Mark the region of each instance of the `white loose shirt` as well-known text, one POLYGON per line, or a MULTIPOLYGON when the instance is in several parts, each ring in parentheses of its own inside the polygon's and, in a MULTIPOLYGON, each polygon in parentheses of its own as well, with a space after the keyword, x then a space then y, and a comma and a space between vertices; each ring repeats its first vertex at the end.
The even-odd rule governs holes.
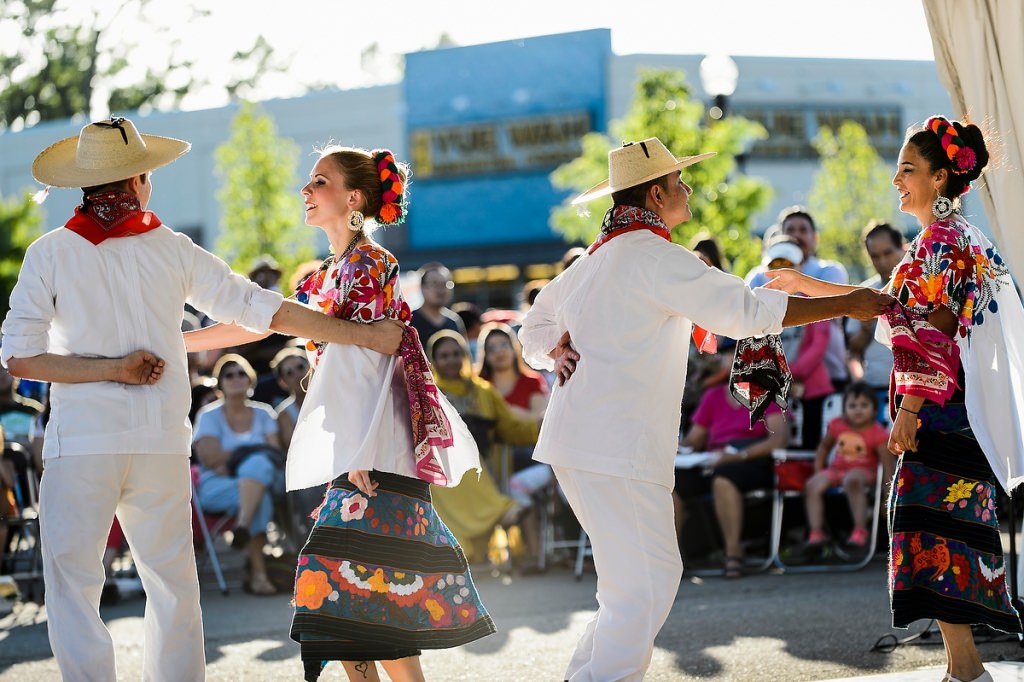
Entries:
POLYGON ((519 332, 526 361, 537 369, 551 369, 554 363, 548 354, 567 330, 581 358, 570 381, 554 388, 534 454, 537 461, 598 473, 673 486, 680 408, 693 323, 713 332, 736 338, 780 332, 789 297, 781 291, 748 288, 740 278, 707 266, 691 252, 644 229, 616 237, 591 254, 584 256, 542 289, 519 332))
POLYGON ((265 290, 233 271, 222 260, 194 244, 188 237, 163 226, 139 235, 108 239, 96 246, 67 228, 58 228, 39 238, 28 248, 2 329, 3 335, 0 357, 5 365, 11 357, 34 357, 44 353, 101 358, 120 357, 138 350, 148 350, 166 361, 164 373, 155 385, 139 386, 111 382, 53 383, 50 392, 51 414, 44 437, 44 459, 62 456, 96 454, 188 454, 192 432, 188 419, 190 392, 184 341, 180 328, 185 302, 223 322, 235 322, 254 331, 265 331, 282 302, 281 294, 265 290))

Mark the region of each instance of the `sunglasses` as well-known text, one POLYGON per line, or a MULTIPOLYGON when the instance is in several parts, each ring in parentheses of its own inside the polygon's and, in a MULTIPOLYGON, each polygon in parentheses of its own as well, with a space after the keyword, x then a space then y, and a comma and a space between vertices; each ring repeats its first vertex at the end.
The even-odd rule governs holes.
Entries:
POLYGON ((775 258, 768 263, 768 268, 771 269, 786 268, 790 268, 794 267, 794 263, 788 259, 782 258, 775 258))

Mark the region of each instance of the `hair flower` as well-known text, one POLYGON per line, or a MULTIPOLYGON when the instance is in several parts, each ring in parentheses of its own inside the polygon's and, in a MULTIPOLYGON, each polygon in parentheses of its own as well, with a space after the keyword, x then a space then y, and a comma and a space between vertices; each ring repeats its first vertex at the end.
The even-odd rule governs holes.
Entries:
POLYGON ((957 151, 953 160, 957 169, 962 172, 967 172, 973 169, 976 164, 976 156, 974 152, 971 148, 964 146, 957 151))

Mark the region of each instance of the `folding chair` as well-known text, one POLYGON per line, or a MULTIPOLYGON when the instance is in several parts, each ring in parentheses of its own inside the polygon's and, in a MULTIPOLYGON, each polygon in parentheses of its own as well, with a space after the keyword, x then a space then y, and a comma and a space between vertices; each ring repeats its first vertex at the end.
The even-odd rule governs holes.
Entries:
POLYGON ((565 549, 576 549, 576 556, 574 563, 574 574, 577 581, 582 577, 584 560, 588 556, 592 556, 587 535, 581 528, 578 538, 574 539, 560 538, 557 516, 560 500, 557 481, 552 474, 551 481, 543 488, 537 496, 537 507, 539 511, 540 537, 540 545, 538 549, 538 569, 542 571, 546 569, 548 559, 555 551, 565 549))
POLYGON ((219 588, 222 594, 227 596, 229 592, 216 551, 214 540, 216 535, 231 528, 235 520, 234 515, 208 515, 203 511, 198 494, 199 469, 194 464, 191 468, 191 483, 193 518, 193 533, 197 526, 203 539, 206 556, 211 565, 219 588))
POLYGON ((15 501, 18 511, 17 515, 4 519, 10 533, 5 547, 0 548, 0 554, 7 574, 16 581, 27 583, 27 600, 36 601, 36 588, 41 582, 43 574, 42 567, 41 539, 38 512, 38 478, 32 463, 31 455, 25 447, 15 442, 8 442, 3 445, 3 459, 13 464, 16 476, 14 491, 15 501))
MULTIPOLYGON (((867 565, 874 557, 880 525, 882 496, 884 482, 882 462, 878 462, 875 484, 872 491, 869 506, 871 525, 868 542, 863 556, 855 557, 837 548, 836 554, 842 559, 855 559, 846 563, 826 563, 788 564, 782 559, 781 548, 785 504, 787 500, 803 499, 803 492, 789 491, 779 491, 777 485, 773 497, 773 515, 772 538, 773 564, 781 570, 793 573, 832 572, 850 572, 859 570, 867 565)), ((827 397, 823 404, 822 415, 822 429, 824 434, 830 421, 842 414, 843 404, 843 394, 836 393, 827 397)), ((805 450, 787 450, 777 453, 777 457, 788 458, 813 458, 816 452, 805 450)), ((842 487, 833 487, 825 493, 827 497, 834 497, 843 493, 842 487)))

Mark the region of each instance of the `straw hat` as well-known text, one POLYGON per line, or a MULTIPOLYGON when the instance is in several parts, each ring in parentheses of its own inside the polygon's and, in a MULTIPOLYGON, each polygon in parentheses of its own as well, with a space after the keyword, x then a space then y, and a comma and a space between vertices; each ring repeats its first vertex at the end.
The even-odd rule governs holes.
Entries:
POLYGON ((125 118, 116 117, 91 123, 82 128, 79 136, 66 138, 48 147, 37 156, 32 165, 32 174, 38 181, 51 186, 72 188, 97 186, 139 175, 171 163, 191 149, 190 143, 177 139, 151 135, 140 135, 131 121, 125 118))
POLYGON ((627 142, 620 148, 609 151, 609 179, 593 187, 574 199, 571 203, 575 205, 587 202, 643 183, 663 176, 674 171, 714 156, 716 151, 687 157, 676 158, 658 138, 653 137, 639 142, 627 142))

